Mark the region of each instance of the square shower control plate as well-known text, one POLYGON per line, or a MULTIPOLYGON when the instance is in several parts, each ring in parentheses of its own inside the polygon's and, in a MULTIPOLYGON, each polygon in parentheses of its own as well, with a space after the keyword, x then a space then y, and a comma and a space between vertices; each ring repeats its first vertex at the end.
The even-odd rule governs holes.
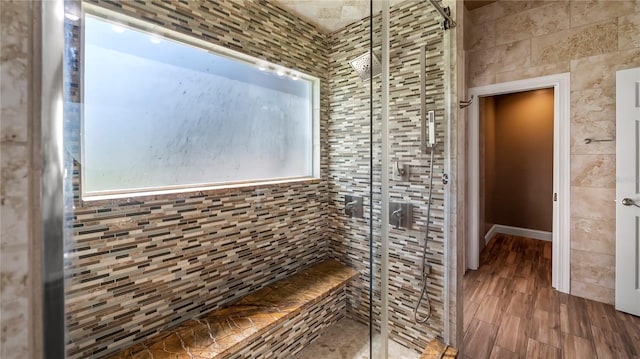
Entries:
POLYGON ((401 227, 404 228, 409 229, 411 228, 412 214, 412 207, 410 203, 389 202, 389 224, 396 228, 396 229, 401 227))
POLYGON ((345 195, 345 214, 350 217, 363 218, 364 214, 363 209, 363 198, 361 197, 350 195, 345 195))

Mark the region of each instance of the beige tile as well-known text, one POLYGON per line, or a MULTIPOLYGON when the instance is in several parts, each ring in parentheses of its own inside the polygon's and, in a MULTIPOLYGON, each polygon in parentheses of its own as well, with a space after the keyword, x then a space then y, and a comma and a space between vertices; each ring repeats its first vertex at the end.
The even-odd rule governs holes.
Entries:
POLYGON ((615 189, 601 188, 583 187, 571 186, 571 214, 572 218, 602 218, 615 219, 615 189))
POLYGON ((3 196, 0 208, 0 238, 0 252, 7 248, 16 248, 16 246, 22 247, 26 253, 28 247, 29 229, 28 217, 29 209, 29 204, 27 196, 13 195, 15 196, 3 196))
POLYGON ((570 61, 565 61, 563 62, 543 65, 524 68, 511 71, 500 72, 495 75, 496 79, 495 78, 496 83, 500 83, 505 82, 544 76, 563 73, 570 71, 570 61))
POLYGON ((469 12, 470 18, 470 26, 472 26, 495 20, 503 16, 505 12, 505 9, 500 2, 495 2, 490 4, 476 9, 469 12))
POLYGON ((571 248, 588 252, 605 254, 615 256, 615 219, 599 219, 571 218, 571 248))
POLYGON ((590 284, 612 289, 615 289, 615 257, 612 255, 586 252, 586 251, 571 249, 571 279, 583 283, 590 284))
POLYGON ((525 40, 488 49, 484 49, 468 52, 468 64, 469 78, 474 79, 478 77, 500 72, 526 68, 530 66, 530 40, 525 40))
POLYGON ((538 7, 503 18, 496 22, 495 35, 495 44, 500 45, 539 36, 545 35, 569 28, 569 23, 565 20, 569 15, 569 2, 554 2, 547 5, 538 7))
POLYGON ((473 24, 479 24, 499 19, 502 20, 506 17, 512 16, 521 12, 523 12, 536 7, 547 5, 553 1, 523 0, 525 1, 498 1, 471 11, 469 12, 470 18, 470 22, 473 24))
POLYGON ((3 334, 0 338, 0 353, 2 358, 27 358, 31 357, 29 354, 29 319, 28 315, 29 311, 29 302, 27 298, 19 298, 7 300, 3 299, 0 303, 0 311, 2 314, 2 319, 0 322, 0 329, 3 334))
POLYGON ((571 86, 573 90, 584 90, 598 87, 602 88, 615 89, 615 79, 617 70, 631 68, 640 66, 640 49, 631 49, 633 50, 618 51, 606 54, 592 56, 574 60, 571 61, 571 86))
POLYGON ((618 18, 618 47, 620 50, 636 48, 640 48, 640 36, 637 34, 640 34, 640 12, 638 12, 626 16, 622 16, 618 18))
POLYGON ((571 155, 570 161, 571 171, 571 185, 575 186, 594 187, 615 188, 615 171, 616 159, 615 155, 571 155))
POLYGON ((571 122, 571 154, 616 154, 615 143, 615 120, 613 119, 603 121, 575 122, 571 122), (613 139, 614 141, 584 143, 586 138, 607 139, 613 139))
POLYGON ((2 154, 0 161, 1 165, 1 177, 0 196, 4 197, 9 196, 24 196, 28 191, 28 173, 29 155, 26 144, 19 143, 3 142, 0 146, 0 150, 2 154))
POLYGON ((496 75, 491 73, 486 73, 488 74, 482 74, 474 76, 469 78, 469 85, 468 83, 469 88, 483 86, 492 84, 496 83, 496 75))
POLYGON ((597 88, 573 91, 571 93, 571 123, 584 122, 588 123, 595 121, 615 121, 615 88, 610 88, 597 88))
POLYGON ((24 252, 20 246, 14 247, 4 247, 0 253, 0 268, 2 272, 2 293, 0 293, 0 297, 2 301, 15 300, 26 300, 29 296, 29 264, 24 252))
POLYGON ((531 63, 536 66, 543 64, 560 62, 573 59, 616 51, 617 49, 617 21, 609 21, 589 25, 581 27, 568 29, 551 34, 533 38, 531 45, 531 63))
POLYGON ((25 1, 3 1, 2 5, 0 34, 2 58, 2 66, 0 66, 0 76, 2 80, 0 84, 0 97, 2 101, 0 128, 1 140, 6 141, 26 142, 28 138, 27 115, 29 70, 28 72, 29 28, 29 20, 28 16, 29 2, 25 1))
POLYGON ((27 144, 29 138, 28 117, 29 64, 28 59, 31 16, 31 2, 23 1, 3 1, 0 7, 0 44, 1 48, 0 85, 0 139, 3 145, 0 149, 1 165, 0 196, 2 200, 0 214, 0 358, 22 358, 37 357, 37 353, 32 347, 30 338, 37 334, 33 332, 34 322, 30 316, 33 303, 30 297, 30 282, 29 271, 30 265, 28 223, 29 218, 28 175, 29 154, 27 144))
POLYGON ((603 0, 595 1, 581 1, 571 1, 570 17, 571 27, 575 27, 606 20, 616 18, 619 16, 631 13, 636 11, 636 2, 634 1, 603 0))
POLYGON ((471 51, 469 50, 488 48, 496 46, 496 21, 490 21, 483 23, 477 25, 471 26, 466 29, 466 33, 464 41, 464 45, 466 50, 471 51))

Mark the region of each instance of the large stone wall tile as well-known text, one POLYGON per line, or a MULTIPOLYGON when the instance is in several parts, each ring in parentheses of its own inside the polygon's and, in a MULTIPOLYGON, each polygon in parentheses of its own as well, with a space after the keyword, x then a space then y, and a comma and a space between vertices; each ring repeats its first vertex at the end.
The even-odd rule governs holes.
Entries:
POLYGON ((607 288, 615 289, 615 256, 606 254, 593 253, 580 250, 571 249, 571 279, 579 282, 596 285, 607 288))
POLYGON ((530 59, 530 40, 524 40, 487 49, 482 49, 468 52, 467 55, 469 77, 474 83, 476 78, 502 72, 528 68, 531 64, 530 59))
POLYGON ((465 36, 464 43, 465 50, 471 50, 483 48, 488 48, 496 46, 496 21, 490 21, 474 26, 473 31, 468 31, 465 36))
POLYGON ((618 18, 618 49, 620 50, 636 48, 640 48, 640 12, 637 12, 626 16, 622 16, 618 18))
POLYGON ((602 87, 583 90, 571 91, 571 123, 588 123, 596 121, 615 121, 615 87, 602 87))
POLYGON ((7 141, 26 142, 28 138, 27 110, 28 100, 28 57, 29 43, 28 39, 29 29, 29 19, 24 15, 29 13, 29 1, 3 1, 0 13, 0 37, 1 41, 0 64, 0 98, 2 99, 0 129, 0 140, 7 141))
POLYGON ((618 51, 605 54, 592 56, 578 59, 571 61, 571 87, 575 90, 582 90, 591 89, 597 87, 611 89, 615 89, 615 81, 616 76, 615 72, 618 70, 636 67, 640 66, 640 49, 632 49, 630 50, 618 51))
POLYGON ((470 18, 470 26, 478 25, 486 22, 495 20, 503 16, 504 16, 506 10, 500 2, 496 2, 486 5, 469 12, 470 18))
POLYGON ((615 188, 615 173, 616 159, 614 154, 607 155, 571 155, 570 161, 571 169, 571 185, 576 186, 592 187, 615 188))
POLYGON ((571 27, 576 27, 613 18, 636 11, 636 1, 602 0, 592 0, 586 1, 580 0, 578 1, 571 1, 570 19, 571 27))
POLYGON ((578 187, 574 185, 571 189, 571 217, 576 218, 615 219, 615 189, 610 188, 578 187))
POLYGON ((616 51, 617 51, 617 21, 613 20, 565 30, 542 36, 533 38, 531 45, 531 61, 533 65, 538 65, 552 63, 616 51))
POLYGON ((614 219, 571 218, 571 248, 588 252, 611 255, 615 255, 615 228, 616 224, 614 219))
POLYGON ((571 123, 571 140, 570 149, 571 154, 610 154, 615 155, 616 151, 615 146, 615 120, 609 120, 605 121, 599 121, 577 122, 571 123), (613 141, 606 141, 586 143, 585 138, 611 140, 613 141))
MULTIPOLYGON (((30 318, 26 317, 29 310, 29 303, 28 298, 18 298, 7 300, 3 298, 0 304, 0 311, 2 314, 2 321, 0 321, 0 330, 2 334, 0 337, 0 357, 5 358, 30 358, 29 351, 29 338, 30 318)), ((12 284, 14 283, 7 283, 7 285, 12 284)))
POLYGON ((496 83, 499 83, 531 78, 557 74, 569 72, 570 68, 570 64, 569 61, 565 61, 557 63, 548 64, 503 72, 496 73, 496 83))
POLYGON ((577 296, 600 302, 613 305, 615 297, 615 290, 613 289, 590 284, 577 281, 571 280, 571 294, 577 296))
POLYGON ((569 22, 566 20, 569 15, 569 2, 554 2, 547 5, 538 7, 502 18, 496 22, 495 39, 497 45, 500 45, 539 36, 545 35, 569 28, 569 22))

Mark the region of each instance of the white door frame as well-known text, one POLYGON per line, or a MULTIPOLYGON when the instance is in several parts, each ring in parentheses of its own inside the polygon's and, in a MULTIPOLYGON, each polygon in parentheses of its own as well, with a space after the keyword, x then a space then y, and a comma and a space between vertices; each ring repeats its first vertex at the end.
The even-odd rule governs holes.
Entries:
POLYGON ((479 266, 479 242, 480 238, 479 221, 479 121, 479 97, 489 96, 547 88, 554 88, 554 140, 553 191, 559 196, 553 206, 552 245, 552 286, 561 292, 570 293, 570 287, 570 73, 559 74, 477 87, 469 89, 469 94, 475 97, 469 108, 468 139, 469 149, 468 184, 469 194, 467 240, 467 268, 476 270, 479 266))

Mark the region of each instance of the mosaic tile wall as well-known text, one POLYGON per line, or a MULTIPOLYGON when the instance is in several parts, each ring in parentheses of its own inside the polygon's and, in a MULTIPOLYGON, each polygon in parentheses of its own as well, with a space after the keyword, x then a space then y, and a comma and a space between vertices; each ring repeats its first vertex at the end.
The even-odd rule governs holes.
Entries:
MULTIPOLYGON (((411 203, 413 212, 412 229, 390 229, 389 248, 390 269, 389 278, 389 326, 392 339, 418 351, 425 347, 429 340, 444 333, 444 187, 441 181, 444 163, 444 50, 443 33, 438 24, 436 11, 426 2, 407 1, 391 8, 390 39, 390 92, 389 127, 390 160, 410 165, 410 181, 391 180, 390 185, 391 202, 411 203), (428 261, 434 266, 429 279, 428 291, 434 312, 427 324, 415 324, 413 320, 413 307, 418 300, 421 274, 419 265, 422 253, 428 196, 428 155, 420 153, 419 118, 420 107, 419 96, 420 47, 427 45, 427 107, 436 111, 437 137, 440 144, 436 151, 434 166, 434 181, 428 253, 428 261)), ((330 64, 329 177, 329 224, 331 255, 362 272, 360 278, 348 286, 348 315, 362 322, 367 322, 369 315, 369 249, 368 241, 369 145, 369 83, 360 81, 347 62, 367 51, 368 18, 332 34, 330 42, 330 64), (348 218, 344 214, 344 197, 347 193, 365 197, 365 219, 348 218)), ((381 144, 378 136, 374 141, 374 194, 374 221, 376 229, 380 229, 380 178, 381 144)), ((380 235, 375 240, 374 312, 378 324, 380 316, 380 235)), ((374 80, 374 98, 379 99, 380 78, 374 80)), ((374 18, 374 28, 378 31, 381 25, 380 15, 374 18)), ((375 121, 374 132, 379 133, 379 121, 375 121)))
MULTIPOLYGON (((73 175, 74 195, 73 240, 68 244, 66 302, 69 358, 101 357, 125 347, 164 328, 206 312, 297 271, 326 257, 328 246, 324 231, 326 224, 326 200, 327 152, 326 141, 322 145, 321 171, 323 179, 299 183, 172 195, 141 197, 131 201, 120 200, 82 203, 79 198, 79 175, 77 165, 73 175)), ((295 68, 321 78, 321 137, 326 140, 327 102, 327 51, 325 37, 314 27, 265 1, 218 1, 212 2, 180 1, 95 1, 97 5, 286 66, 295 68)), ((78 127, 68 123, 68 130, 78 127)))

